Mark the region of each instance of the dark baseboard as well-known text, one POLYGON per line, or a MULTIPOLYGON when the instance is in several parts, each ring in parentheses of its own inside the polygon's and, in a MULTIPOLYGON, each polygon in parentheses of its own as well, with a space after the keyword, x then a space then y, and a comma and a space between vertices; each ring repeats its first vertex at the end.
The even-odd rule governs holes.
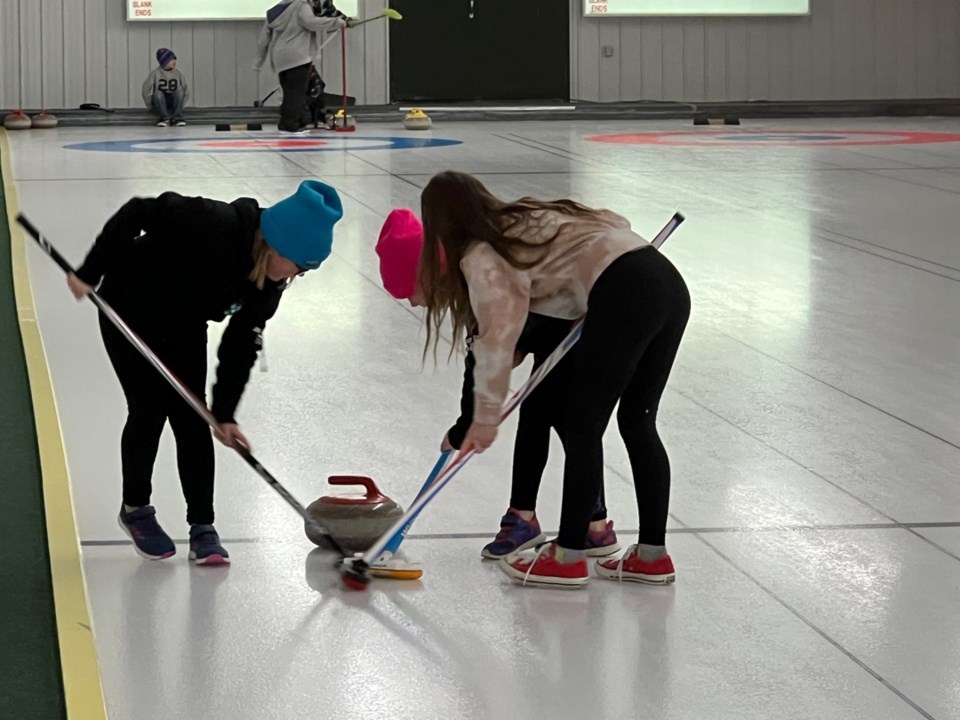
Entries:
MULTIPOLYGON (((580 101, 558 102, 530 101, 443 103, 424 103, 420 105, 437 122, 451 122, 501 120, 640 120, 714 118, 764 119, 787 118, 960 116, 960 98, 932 98, 905 100, 754 101, 707 102, 695 103, 644 101, 616 103, 601 103, 580 101)), ((148 110, 137 108, 95 109, 51 109, 63 127, 88 126, 125 126, 152 125, 156 119, 148 110)), ((225 124, 260 123, 267 132, 275 127, 278 111, 276 107, 225 107, 221 108, 187 108, 187 121, 196 126, 225 124)), ((404 112, 413 103, 397 103, 389 105, 358 105, 350 107, 350 113, 361 123, 401 123, 404 112)), ((27 110, 31 115, 39 111, 27 110)))

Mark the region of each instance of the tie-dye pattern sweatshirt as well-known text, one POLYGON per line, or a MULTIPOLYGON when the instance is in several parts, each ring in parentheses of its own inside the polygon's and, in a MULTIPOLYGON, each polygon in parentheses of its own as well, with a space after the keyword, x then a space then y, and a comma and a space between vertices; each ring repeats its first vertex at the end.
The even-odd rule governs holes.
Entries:
POLYGON ((520 249, 517 257, 524 262, 543 256, 531 269, 523 270, 512 267, 489 243, 477 241, 469 249, 459 264, 468 285, 472 309, 480 331, 472 346, 476 360, 474 422, 492 425, 499 423, 502 408, 508 394, 515 347, 530 312, 570 320, 583 316, 588 311, 588 297, 597 279, 611 263, 625 253, 651 245, 634 232, 625 218, 608 211, 601 217, 572 217, 555 211, 538 210, 527 213, 505 233, 509 237, 518 237, 528 242, 544 243, 556 233, 557 237, 547 248, 520 249))

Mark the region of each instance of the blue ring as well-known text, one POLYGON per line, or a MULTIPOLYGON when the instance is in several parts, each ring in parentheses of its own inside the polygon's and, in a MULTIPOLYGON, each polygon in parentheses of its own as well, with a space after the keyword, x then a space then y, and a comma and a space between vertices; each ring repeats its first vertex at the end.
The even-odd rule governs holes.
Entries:
MULTIPOLYGON (((195 149, 161 148, 154 149, 140 147, 144 145, 158 145, 169 143, 225 141, 222 137, 170 138, 158 139, 103 141, 64 145, 64 149, 87 151, 137 153, 165 153, 198 154, 249 153, 330 152, 392 149, 396 150, 451 146, 462 144, 462 141, 436 138, 414 138, 383 136, 364 136, 355 139, 367 141, 378 141, 382 144, 369 146, 343 147, 265 148, 261 149, 249 148, 227 149, 199 148, 195 149)), ((272 139, 292 139, 304 136, 260 136, 272 139)), ((349 141, 353 138, 342 138, 349 141)))

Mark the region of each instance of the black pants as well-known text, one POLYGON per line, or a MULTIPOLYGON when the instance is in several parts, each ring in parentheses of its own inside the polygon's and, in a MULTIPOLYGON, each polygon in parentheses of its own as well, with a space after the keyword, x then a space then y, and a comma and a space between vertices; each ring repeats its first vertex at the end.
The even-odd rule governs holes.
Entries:
MULTIPOLYGON (((577 346, 573 347, 567 354, 546 376, 537 387, 520 406, 513 458, 513 468, 510 506, 514 509, 532 511, 536 508, 539 488, 548 459, 551 429, 556 431, 566 453, 566 444, 564 434, 564 417, 572 380, 572 373, 577 346)), ((604 520, 607 516, 603 482, 601 482, 598 499, 591 520, 604 520)), ((546 359, 545 355, 535 358, 534 370, 546 359)))
POLYGON ((639 543, 664 545, 670 492, 670 465, 656 427, 657 411, 690 314, 690 295, 677 269, 655 249, 645 248, 621 256, 601 274, 590 293, 586 318, 575 358, 574 377, 565 414, 566 455, 559 546, 582 550, 597 495, 603 481, 603 436, 618 400, 618 426, 629 456, 639 510, 639 543))
MULTIPOLYGON (((162 432, 168 419, 175 438, 178 469, 183 493, 187 504, 187 522, 191 524, 213 524, 214 462, 213 441, 209 427, 166 381, 115 328, 106 317, 100 316, 100 328, 106 350, 122 387, 127 402, 128 414, 121 440, 121 450, 124 505, 141 506, 151 503, 153 469, 162 432)), ((157 336, 142 338, 180 380, 199 398, 205 398, 207 362, 205 325, 187 330, 182 328, 157 336)))
POLYGON ((278 125, 279 130, 292 131, 299 130, 305 126, 309 115, 306 105, 306 100, 310 68, 311 64, 309 63, 278 73, 283 95, 280 111, 281 116, 278 125))
POLYGON ((310 119, 311 124, 315 125, 324 123, 326 118, 326 109, 325 105, 324 92, 326 85, 317 71, 315 65, 311 64, 308 69, 308 82, 306 104, 310 119))

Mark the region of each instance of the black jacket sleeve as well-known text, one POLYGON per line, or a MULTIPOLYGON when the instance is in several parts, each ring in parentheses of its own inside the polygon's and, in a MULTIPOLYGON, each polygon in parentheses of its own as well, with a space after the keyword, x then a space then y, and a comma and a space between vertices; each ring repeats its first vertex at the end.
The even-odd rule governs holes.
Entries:
POLYGON ((96 286, 111 267, 137 240, 142 233, 161 235, 169 240, 172 250, 179 248, 192 255, 209 253, 213 258, 222 253, 232 230, 239 223, 236 211, 229 204, 200 197, 185 197, 173 192, 167 192, 155 198, 133 198, 126 203, 107 221, 76 275, 89 285, 96 286))
MULTIPOLYGON (((534 353, 534 368, 538 367, 566 337, 574 322, 530 313, 517 344, 516 351, 524 355, 534 353)), ((474 371, 476 363, 472 350, 472 340, 477 331, 475 327, 468 336, 464 376, 461 400, 461 412, 456 422, 449 430, 447 436, 450 443, 456 450, 460 450, 467 431, 472 423, 474 407, 474 371)))
POLYGON ((343 19, 347 19, 348 16, 335 7, 333 0, 310 0, 311 6, 315 15, 322 17, 334 17, 343 19))
POLYGON ((254 289, 239 311, 232 316, 222 337, 217 353, 218 361, 216 380, 212 394, 212 413, 220 423, 235 423, 234 416, 258 354, 263 344, 262 334, 267 321, 276 313, 285 284, 260 290, 254 289))
POLYGON ((447 434, 448 440, 455 450, 460 450, 467 432, 473 420, 474 402, 474 372, 476 361, 472 351, 473 334, 467 339, 467 351, 465 359, 465 366, 460 408, 460 415, 455 424, 450 429, 447 434))

